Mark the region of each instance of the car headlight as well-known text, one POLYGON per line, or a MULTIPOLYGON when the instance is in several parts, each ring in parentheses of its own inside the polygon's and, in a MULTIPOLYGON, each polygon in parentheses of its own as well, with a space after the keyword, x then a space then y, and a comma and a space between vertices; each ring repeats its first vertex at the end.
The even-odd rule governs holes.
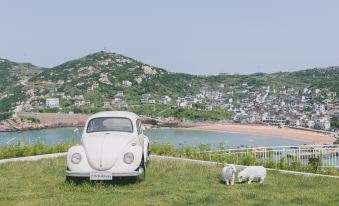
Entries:
POLYGON ((77 153, 74 153, 71 158, 71 162, 74 164, 79 164, 81 160, 81 154, 77 153))
POLYGON ((131 164, 133 162, 134 158, 134 157, 133 153, 129 152, 125 153, 125 154, 123 159, 126 164, 131 164))

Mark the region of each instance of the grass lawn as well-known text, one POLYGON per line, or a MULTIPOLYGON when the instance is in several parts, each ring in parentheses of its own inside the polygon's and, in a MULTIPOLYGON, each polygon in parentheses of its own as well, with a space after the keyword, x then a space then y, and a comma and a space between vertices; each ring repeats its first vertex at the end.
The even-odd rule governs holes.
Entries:
POLYGON ((232 186, 227 186, 219 182, 220 167, 200 165, 170 160, 159 161, 153 160, 147 171, 146 181, 141 183, 121 185, 91 184, 87 183, 76 185, 65 182, 65 156, 54 159, 46 159, 38 161, 14 162, 0 165, 0 205, 72 205, 197 205, 295 205, 339 205, 339 180, 325 177, 304 177, 281 174, 275 171, 269 171, 267 178, 263 184, 254 183, 250 185, 244 184, 236 184, 232 186))

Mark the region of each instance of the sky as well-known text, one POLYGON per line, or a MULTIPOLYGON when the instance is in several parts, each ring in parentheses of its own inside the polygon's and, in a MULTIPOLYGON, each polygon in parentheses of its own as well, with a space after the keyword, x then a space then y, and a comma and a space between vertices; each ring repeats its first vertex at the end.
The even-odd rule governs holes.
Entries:
POLYGON ((129 0, 119 1, 113 0, 109 1, 63 0, 52 1, 38 0, 0 0, 0 57, 19 62, 29 62, 38 66, 47 67, 53 67, 66 61, 84 56, 88 54, 103 50, 119 53, 146 63, 174 72, 180 72, 194 74, 202 74, 237 73, 246 74, 260 72, 294 71, 309 68, 339 65, 339 1, 317 0, 285 0, 281 1, 263 0, 236 0, 232 1, 222 0, 205 1, 195 0, 175 0, 165 1, 153 0, 133 1, 129 0))

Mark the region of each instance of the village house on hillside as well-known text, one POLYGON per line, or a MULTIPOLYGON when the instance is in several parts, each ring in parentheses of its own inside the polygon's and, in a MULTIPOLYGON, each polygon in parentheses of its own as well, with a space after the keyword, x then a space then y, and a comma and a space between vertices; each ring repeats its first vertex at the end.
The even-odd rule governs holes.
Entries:
POLYGON ((118 97, 114 98, 112 101, 112 105, 116 107, 121 108, 121 107, 126 108, 128 107, 128 103, 124 100, 118 97))
POLYGON ((111 108, 111 106, 110 102, 103 102, 103 108, 108 108, 106 109, 111 108))
POLYGON ((46 101, 46 107, 49 108, 58 108, 59 106, 59 98, 47 98, 46 101))
POLYGON ((85 106, 91 106, 91 104, 90 100, 76 99, 74 101, 74 105, 78 107, 85 106))
POLYGON ((119 97, 123 97, 124 95, 123 91, 118 91, 116 95, 114 96, 119 97))
POLYGON ((132 86, 132 82, 131 82, 128 80, 123 80, 122 83, 123 86, 128 87, 132 86))
POLYGON ((168 104, 171 100, 172 99, 168 96, 162 96, 159 101, 160 106, 161 105, 165 105, 168 104))
POLYGON ((150 99, 151 99, 151 94, 149 93, 145 93, 144 95, 143 93, 140 99, 141 103, 144 104, 148 104, 150 99))
POLYGON ((193 105, 189 100, 190 98, 187 97, 185 98, 178 97, 176 101, 176 103, 175 107, 181 109, 192 109, 193 105))

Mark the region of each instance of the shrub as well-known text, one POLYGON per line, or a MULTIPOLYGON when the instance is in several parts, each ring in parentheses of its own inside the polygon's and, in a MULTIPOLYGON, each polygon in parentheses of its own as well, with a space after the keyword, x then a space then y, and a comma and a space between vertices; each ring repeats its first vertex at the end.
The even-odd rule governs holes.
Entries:
POLYGON ((291 164, 289 168, 290 169, 296 171, 302 171, 302 168, 300 160, 294 160, 291 164))
POLYGON ((26 144, 20 141, 18 141, 15 145, 1 146, 0 147, 0 159, 14 158, 17 157, 29 156, 45 154, 53 153, 66 152, 69 148, 75 144, 75 142, 65 143, 61 143, 54 145, 48 145, 40 141, 35 142, 37 143, 31 144, 26 144))
POLYGON ((245 154, 245 156, 241 158, 240 164, 245 165, 256 165, 256 161, 255 154, 253 153, 249 153, 245 154))
POLYGON ((288 164, 286 160, 286 157, 281 157, 279 164, 279 168, 284 170, 288 169, 289 165, 288 167, 288 164))
POLYGON ((316 157, 313 157, 309 158, 308 164, 307 167, 307 171, 309 172, 316 173, 318 169, 321 164, 321 161, 322 157, 320 156, 316 157))
POLYGON ((276 166, 277 166, 275 161, 273 159, 269 159, 269 161, 267 161, 264 165, 265 167, 270 168, 276 168, 276 166))

